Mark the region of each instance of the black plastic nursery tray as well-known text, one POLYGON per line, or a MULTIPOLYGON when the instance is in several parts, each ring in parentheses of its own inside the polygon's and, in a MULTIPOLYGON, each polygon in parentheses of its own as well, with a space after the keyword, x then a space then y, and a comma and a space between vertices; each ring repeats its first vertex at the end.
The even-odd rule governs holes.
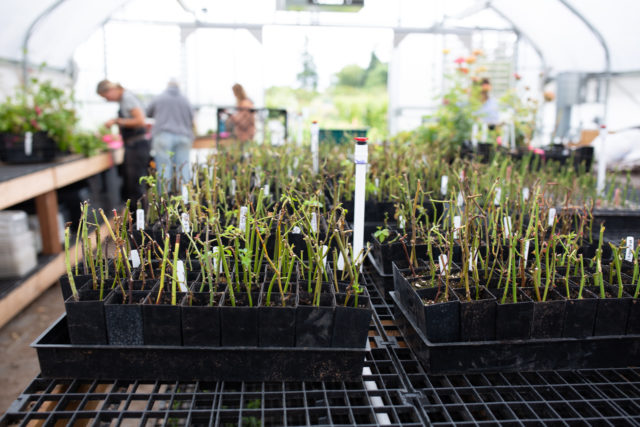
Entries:
POLYGON ((395 305, 394 314, 397 326, 404 336, 407 343, 415 353, 426 371, 432 374, 455 373, 492 372, 577 369, 613 368, 636 366, 640 357, 640 336, 636 335, 576 338, 542 339, 437 343, 430 342, 401 305, 394 291, 389 293, 395 305))
POLYGON ((31 345, 36 349, 43 377, 67 379, 99 379, 186 381, 324 381, 357 379, 361 377, 367 349, 339 348, 225 347, 76 345, 70 344, 65 313, 31 345))

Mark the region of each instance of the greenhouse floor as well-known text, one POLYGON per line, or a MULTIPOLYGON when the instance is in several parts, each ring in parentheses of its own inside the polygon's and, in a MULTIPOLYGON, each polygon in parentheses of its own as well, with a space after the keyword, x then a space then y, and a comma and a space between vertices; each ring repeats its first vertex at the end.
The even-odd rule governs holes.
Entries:
MULTIPOLYGON (((423 425, 427 424, 486 425, 492 424, 525 425, 640 425, 640 368, 567 371, 441 375, 428 375, 408 348, 394 323, 392 309, 373 284, 374 277, 368 273, 370 291, 376 314, 370 329, 370 345, 361 380, 348 382, 274 382, 270 383, 210 382, 162 382, 58 380, 36 377, 9 407, 0 425, 26 424, 33 421, 53 425, 58 422, 88 425, 241 425, 423 425)), ((62 311, 58 288, 54 287, 2 332, 2 340, 6 342, 5 334, 22 333, 17 356, 3 348, 2 371, 12 373, 13 382, 26 384, 37 371, 35 352, 25 347, 29 335, 37 335, 55 316, 52 309, 44 319, 39 308, 48 303, 62 311), (18 357, 21 362, 16 371, 11 370, 18 357), (29 328, 19 329, 24 322, 30 322, 29 328)), ((5 409, 10 391, 5 386, 2 403, 5 409)))

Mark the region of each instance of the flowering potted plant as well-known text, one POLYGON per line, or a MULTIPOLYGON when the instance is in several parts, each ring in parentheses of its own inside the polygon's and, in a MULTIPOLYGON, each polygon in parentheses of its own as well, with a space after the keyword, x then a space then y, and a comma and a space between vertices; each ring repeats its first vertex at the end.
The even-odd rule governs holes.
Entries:
POLYGON ((3 161, 13 163, 31 163, 51 160, 55 155, 56 149, 60 151, 66 151, 69 147, 73 130, 78 120, 75 110, 72 108, 73 96, 63 89, 56 87, 49 81, 41 82, 34 78, 28 87, 19 88, 13 97, 8 97, 4 103, 0 104, 0 127, 1 143, 0 156, 3 161))

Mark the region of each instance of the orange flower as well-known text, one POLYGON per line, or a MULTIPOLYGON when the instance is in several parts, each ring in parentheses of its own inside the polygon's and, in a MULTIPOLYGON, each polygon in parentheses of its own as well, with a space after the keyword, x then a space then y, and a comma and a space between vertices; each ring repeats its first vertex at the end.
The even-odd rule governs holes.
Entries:
POLYGON ((457 69, 459 70, 459 71, 465 74, 468 74, 469 70, 467 67, 461 67, 457 69))
POLYGON ((546 102, 550 102, 554 100, 555 98, 555 93, 551 91, 545 91, 544 94, 544 99, 546 102))
POLYGON ((472 54, 475 56, 483 56, 484 54, 483 50, 479 49, 476 49, 472 51, 472 54))
POLYGON ((476 57, 472 55, 472 56, 467 57, 465 60, 468 64, 472 64, 476 62, 476 57))

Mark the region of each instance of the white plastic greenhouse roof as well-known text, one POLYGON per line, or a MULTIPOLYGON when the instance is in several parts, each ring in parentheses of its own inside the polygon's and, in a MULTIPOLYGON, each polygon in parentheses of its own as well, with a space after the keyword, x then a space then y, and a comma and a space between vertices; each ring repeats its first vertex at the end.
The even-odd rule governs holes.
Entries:
MULTIPOLYGON (((640 0, 460 0, 456 1, 434 0, 404 0, 397 2, 382 0, 366 0, 365 7, 357 14, 326 14, 335 16, 335 25, 361 25, 365 23, 399 29, 443 29, 442 18, 463 11, 462 15, 444 20, 444 29, 453 22, 471 28, 486 27, 486 19, 495 22, 497 17, 503 27, 511 28, 532 44, 540 54, 547 69, 554 73, 565 71, 606 72, 640 71, 640 26, 637 22, 640 15, 640 0), (384 20, 375 20, 373 16, 386 16, 384 20), (384 13, 387 8, 393 13, 384 13)), ((104 23, 122 6, 131 0, 7 0, 0 3, 0 26, 2 33, 0 44, 0 58, 15 61, 23 61, 26 47, 29 63, 38 64, 45 62, 51 67, 66 67, 76 48, 104 23)), ((307 12, 277 12, 277 0, 174 0, 195 11, 194 18, 200 23, 207 22, 230 26, 257 25, 332 25, 332 21, 320 20, 307 12), (203 6, 208 9, 206 16, 202 16, 203 6)))

